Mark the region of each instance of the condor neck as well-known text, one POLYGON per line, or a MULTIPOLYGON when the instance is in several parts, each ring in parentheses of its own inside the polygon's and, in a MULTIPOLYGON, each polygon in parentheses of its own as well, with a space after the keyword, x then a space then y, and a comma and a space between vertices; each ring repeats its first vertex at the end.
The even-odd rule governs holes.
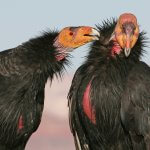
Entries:
POLYGON ((55 47, 56 47, 57 54, 56 57, 57 61, 59 61, 65 58, 68 54, 68 52, 74 50, 72 48, 64 47, 59 41, 57 36, 54 41, 55 41, 53 45, 55 47))
POLYGON ((135 65, 140 61, 140 59, 142 51, 137 49, 134 49, 131 53, 129 57, 127 57, 125 56, 123 51, 122 50, 120 54, 115 54, 113 57, 112 54, 110 50, 105 51, 98 49, 92 49, 87 59, 86 64, 87 62, 89 67, 90 65, 92 69, 94 71, 102 70, 101 69, 106 71, 107 70, 114 72, 120 72, 121 76, 123 76, 129 72, 133 67, 135 65))
POLYGON ((32 39, 25 43, 23 43, 21 47, 22 47, 24 52, 26 56, 27 57, 22 59, 28 63, 25 64, 29 67, 26 68, 34 68, 31 70, 34 70, 34 74, 41 74, 42 78, 43 76, 46 81, 48 77, 51 79, 52 79, 54 75, 61 75, 63 68, 64 70, 64 65, 67 65, 68 63, 67 59, 65 59, 65 56, 59 54, 61 53, 58 52, 58 48, 54 46, 55 39, 58 35, 58 33, 56 32, 47 32, 42 35, 42 36, 35 38, 32 39), (58 60, 57 58, 59 55, 62 56, 60 60, 60 56, 58 60))
POLYGON ((120 64, 124 65, 122 64, 127 65, 131 64, 130 65, 138 63, 143 55, 144 52, 142 43, 139 42, 137 45, 135 45, 131 51, 130 55, 127 57, 125 56, 124 51, 124 50, 119 48, 117 44, 117 48, 112 47, 113 49, 108 48, 104 48, 101 46, 97 47, 99 46, 93 46, 93 48, 89 53, 88 57, 87 58, 87 62, 91 64, 94 64, 100 66, 98 65, 104 64, 106 65, 112 63, 117 64, 115 63, 119 64, 122 63, 120 64))
POLYGON ((57 61, 60 61, 64 59, 67 55, 66 50, 67 52, 66 48, 62 47, 58 47, 60 46, 56 47, 56 49, 57 55, 55 56, 57 61))

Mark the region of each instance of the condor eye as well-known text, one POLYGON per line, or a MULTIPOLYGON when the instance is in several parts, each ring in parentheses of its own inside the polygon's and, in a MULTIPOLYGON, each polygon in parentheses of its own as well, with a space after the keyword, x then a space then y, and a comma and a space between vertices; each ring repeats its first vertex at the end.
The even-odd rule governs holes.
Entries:
POLYGON ((70 32, 69 35, 72 36, 73 34, 73 32, 70 32))

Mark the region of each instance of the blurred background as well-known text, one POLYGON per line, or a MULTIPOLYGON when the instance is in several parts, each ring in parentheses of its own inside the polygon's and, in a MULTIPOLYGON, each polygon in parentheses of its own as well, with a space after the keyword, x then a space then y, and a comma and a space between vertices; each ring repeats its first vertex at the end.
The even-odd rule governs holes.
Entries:
MULTIPOLYGON (((104 19, 108 19, 112 17, 117 17, 121 14, 127 12, 133 13, 137 16, 140 26, 140 30, 143 30, 147 32, 147 37, 150 37, 150 21, 149 17, 150 11, 150 2, 147 0, 138 0, 134 1, 128 0, 74 0, 54 0, 56 1, 48 0, 5 0, 0 0, 0 51, 10 48, 12 48, 28 40, 33 37, 40 35, 41 32, 48 29, 61 29, 67 26, 74 26, 83 25, 94 26, 99 23, 100 24, 104 19)), ((71 81, 76 69, 81 65, 84 60, 84 56, 88 53, 88 44, 78 49, 72 54, 74 58, 71 58, 72 65, 71 68, 67 68, 67 71, 64 75, 63 81, 54 79, 52 85, 48 82, 46 86, 45 95, 45 104, 44 111, 41 124, 38 130, 32 136, 29 141, 27 145, 26 150, 75 150, 72 136, 69 129, 68 117, 67 96, 68 91, 71 84, 71 81)), ((147 52, 142 59, 150 65, 150 48, 146 48, 147 52)), ((150 41, 147 45, 150 46, 150 41)))

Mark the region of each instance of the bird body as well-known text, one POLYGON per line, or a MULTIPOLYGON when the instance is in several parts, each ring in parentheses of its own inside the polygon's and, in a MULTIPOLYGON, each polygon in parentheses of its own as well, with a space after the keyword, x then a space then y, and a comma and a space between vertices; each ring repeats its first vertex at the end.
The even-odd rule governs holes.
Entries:
POLYGON ((129 136, 125 134, 120 120, 120 116, 121 98, 126 78, 122 74, 122 72, 120 67, 114 60, 110 61, 106 64, 95 66, 88 66, 84 65, 78 69, 77 73, 73 79, 77 78, 81 79, 80 81, 76 80, 72 80, 75 87, 72 86, 70 90, 71 94, 72 103, 72 107, 77 107, 75 108, 69 108, 75 110, 71 112, 72 119, 70 117, 73 130, 73 134, 77 129, 77 133, 79 133, 79 138, 82 146, 82 150, 87 149, 83 146, 87 144, 90 150, 98 150, 100 149, 105 150, 110 149, 115 150, 121 148, 124 150, 129 150, 131 146, 130 142, 128 143, 129 139, 129 136), (85 99, 85 94, 87 91, 89 96, 86 103, 84 103, 85 99), (90 84, 90 88, 88 91, 87 88, 90 84), (75 121, 79 117, 79 122, 75 121), (80 130, 83 130, 83 136, 80 130), (87 103, 90 103, 88 108, 87 103), (78 89, 76 92, 74 88, 78 89), (77 83, 78 87, 74 84, 77 83), (79 71, 80 75, 77 75, 79 71), (114 61, 114 64, 111 63, 114 61), (85 136, 85 139, 82 137, 85 136), (126 145, 126 143, 130 145, 126 145))
POLYGON ((91 46, 91 49, 84 64, 78 69, 73 79, 71 87, 68 95, 69 103, 69 110, 70 126, 74 137, 76 148, 78 150, 149 150, 150 146, 147 142, 149 138, 149 126, 148 121, 149 112, 148 97, 144 99, 140 99, 141 96, 149 95, 149 82, 150 78, 149 73, 149 67, 144 63, 140 59, 144 51, 143 49, 145 45, 144 34, 142 31, 138 36, 138 27, 134 16, 129 14, 123 14, 118 21, 105 21, 102 26, 97 26, 101 35, 99 41, 95 41, 91 46), (141 111, 143 108, 147 111, 141 111), (145 118, 144 116, 146 112, 147 116, 145 118), (140 91, 143 91, 142 95, 140 91))
POLYGON ((79 27, 73 28, 70 27, 63 29, 60 33, 51 31, 47 32, 40 36, 32 39, 15 48, 10 49, 4 51, 0 53, 0 150, 24 150, 26 144, 32 133, 36 131, 41 121, 44 103, 44 93, 45 85, 48 79, 52 80, 54 75, 61 76, 64 69, 64 65, 68 65, 67 57, 68 51, 72 50, 82 45, 95 39, 96 34, 93 34, 94 30, 90 27, 79 27), (70 44, 66 44, 66 40, 70 44), (74 45, 71 45, 72 41, 74 45), (65 35, 65 39, 61 40, 63 39, 65 35), (86 34, 86 37, 83 35, 86 34), (76 44, 73 42, 76 41, 76 44))

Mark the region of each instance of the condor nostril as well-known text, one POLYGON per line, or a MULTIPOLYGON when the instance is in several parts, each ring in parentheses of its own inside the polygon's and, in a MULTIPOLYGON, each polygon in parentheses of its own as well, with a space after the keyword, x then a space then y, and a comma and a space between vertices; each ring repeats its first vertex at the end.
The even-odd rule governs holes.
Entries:
POLYGON ((89 34, 85 34, 82 36, 91 36, 89 34))

